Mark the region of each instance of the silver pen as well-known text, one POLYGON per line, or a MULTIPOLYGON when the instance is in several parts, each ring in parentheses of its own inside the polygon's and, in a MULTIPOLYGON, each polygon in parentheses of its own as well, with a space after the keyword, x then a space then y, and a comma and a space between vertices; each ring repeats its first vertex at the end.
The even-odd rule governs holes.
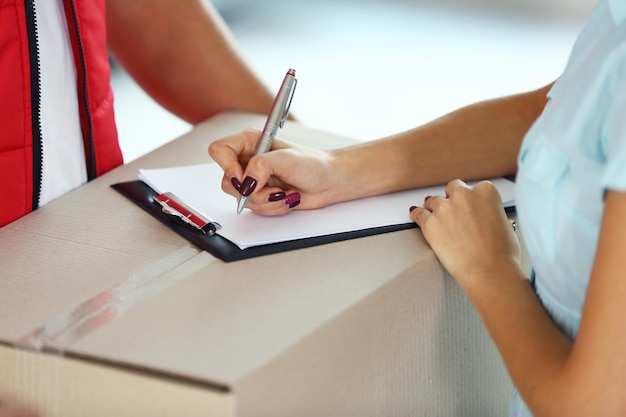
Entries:
MULTIPOLYGON (((289 69, 284 78, 280 88, 274 101, 262 132, 260 141, 255 155, 260 155, 267 152, 271 149, 274 140, 278 129, 283 127, 287 118, 297 81, 295 77, 295 69, 289 69)), ((237 210, 237 214, 240 214, 246 205, 249 196, 242 196, 239 201, 237 210)))

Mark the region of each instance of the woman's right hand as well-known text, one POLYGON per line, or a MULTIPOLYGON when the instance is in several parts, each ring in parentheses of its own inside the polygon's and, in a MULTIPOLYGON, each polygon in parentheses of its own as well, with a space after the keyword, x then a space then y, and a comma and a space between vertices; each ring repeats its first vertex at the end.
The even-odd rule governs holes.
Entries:
POLYGON ((336 158, 331 151, 324 151, 297 145, 276 139, 270 152, 257 156, 255 154, 261 131, 251 129, 213 142, 209 147, 209 154, 221 167, 224 171, 222 182, 223 191, 237 198, 250 195, 246 207, 261 215, 282 215, 294 209, 314 209, 324 207, 340 200, 338 193, 340 182, 333 163, 336 158))

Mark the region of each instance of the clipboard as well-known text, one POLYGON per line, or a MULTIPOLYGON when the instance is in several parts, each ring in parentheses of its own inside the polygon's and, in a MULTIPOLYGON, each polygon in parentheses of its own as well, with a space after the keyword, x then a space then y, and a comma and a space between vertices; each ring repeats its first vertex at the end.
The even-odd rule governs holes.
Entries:
MULTIPOLYGON (((241 249, 233 243, 219 235, 218 228, 208 227, 209 232, 201 230, 200 224, 193 224, 181 218, 180 214, 189 219, 188 215, 193 213, 182 213, 176 208, 190 209, 181 202, 175 201, 168 203, 168 207, 172 207, 179 213, 173 213, 157 201, 159 194, 141 180, 136 180, 114 184, 110 186, 185 239, 225 262, 230 262, 326 244, 380 234, 409 229, 418 227, 415 223, 408 223, 385 226, 298 239, 250 247, 241 249)), ((209 223, 210 219, 204 219, 200 220, 209 223)))

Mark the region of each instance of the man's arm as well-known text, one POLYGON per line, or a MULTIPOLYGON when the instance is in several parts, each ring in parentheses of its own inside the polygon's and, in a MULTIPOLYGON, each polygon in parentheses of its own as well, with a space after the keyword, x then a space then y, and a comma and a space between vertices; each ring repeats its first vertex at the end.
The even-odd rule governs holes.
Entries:
POLYGON ((232 35, 216 10, 209 2, 201 0, 107 0, 107 24, 109 49, 114 57, 148 94, 168 110, 192 124, 198 123, 223 110, 235 109, 267 114, 274 97, 248 67, 238 53, 232 35))

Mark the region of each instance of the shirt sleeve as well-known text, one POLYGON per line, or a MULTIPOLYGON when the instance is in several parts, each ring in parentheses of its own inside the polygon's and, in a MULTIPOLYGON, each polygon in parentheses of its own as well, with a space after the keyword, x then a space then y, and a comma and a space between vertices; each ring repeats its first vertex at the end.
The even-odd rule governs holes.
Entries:
POLYGON ((621 191, 626 191, 626 66, 624 64, 621 79, 611 90, 615 93, 608 110, 602 142, 606 158, 606 167, 604 175, 602 179, 602 185, 605 190, 611 189, 621 191))

